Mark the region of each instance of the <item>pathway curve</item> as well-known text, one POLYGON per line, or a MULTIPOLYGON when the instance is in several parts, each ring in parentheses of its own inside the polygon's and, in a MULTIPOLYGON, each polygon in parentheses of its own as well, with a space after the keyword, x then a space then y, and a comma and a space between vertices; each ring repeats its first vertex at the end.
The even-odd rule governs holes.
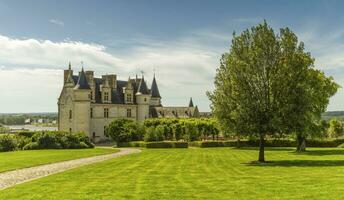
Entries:
POLYGON ((121 148, 119 152, 111 154, 107 154, 103 155, 90 157, 66 161, 43 165, 27 168, 11 171, 0 173, 0 190, 19 184, 25 182, 47 176, 53 174, 61 172, 78 167, 107 160, 118 157, 134 153, 140 152, 142 150, 130 148, 121 148))

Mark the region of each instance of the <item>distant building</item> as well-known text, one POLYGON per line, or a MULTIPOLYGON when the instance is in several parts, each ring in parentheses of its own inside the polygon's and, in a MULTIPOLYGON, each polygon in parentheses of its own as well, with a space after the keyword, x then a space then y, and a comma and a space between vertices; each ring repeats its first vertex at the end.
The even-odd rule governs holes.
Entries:
POLYGON ((163 117, 178 118, 184 118, 199 117, 199 112, 197 106, 194 106, 191 98, 188 107, 162 107, 161 98, 155 76, 154 76, 150 90, 147 86, 143 76, 140 78, 137 77, 133 79, 129 77, 127 81, 117 80, 117 75, 113 74, 109 75, 104 75, 100 78, 94 78, 94 71, 85 71, 82 69, 78 76, 73 75, 73 71, 70 64, 68 69, 64 71, 64 85, 58 100, 58 129, 62 131, 78 132, 82 131, 89 135, 95 142, 106 139, 104 132, 104 127, 109 124, 112 120, 119 118, 125 118, 137 121, 143 121, 148 118, 159 118, 163 117))
POLYGON ((27 124, 31 124, 31 119, 29 118, 25 120, 24 123, 27 124))

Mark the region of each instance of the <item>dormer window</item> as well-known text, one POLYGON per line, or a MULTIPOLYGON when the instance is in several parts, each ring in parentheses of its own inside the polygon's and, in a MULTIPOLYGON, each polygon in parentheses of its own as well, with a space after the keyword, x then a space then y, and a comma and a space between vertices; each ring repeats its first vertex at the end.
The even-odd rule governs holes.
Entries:
POLYGON ((104 92, 104 101, 109 101, 109 93, 108 92, 104 92))
POLYGON ((132 102, 132 95, 131 94, 127 94, 127 102, 132 102))

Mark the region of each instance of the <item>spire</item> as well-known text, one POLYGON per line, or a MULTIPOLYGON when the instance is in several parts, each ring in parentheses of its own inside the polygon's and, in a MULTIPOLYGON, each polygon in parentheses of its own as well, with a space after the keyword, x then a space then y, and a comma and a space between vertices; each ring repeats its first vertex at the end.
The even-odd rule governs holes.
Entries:
POLYGON ((69 86, 74 86, 75 83, 74 83, 72 71, 70 70, 69 70, 67 78, 65 84, 69 86))
POLYGON ((126 89, 133 89, 132 81, 131 80, 129 75, 128 81, 126 87, 126 89))
POLYGON ((71 70, 71 62, 69 62, 69 68, 67 69, 71 70))
POLYGON ((149 92, 145 81, 144 80, 144 76, 142 76, 142 77, 139 84, 137 93, 145 94, 149 94, 149 92))
POLYGON ((80 72, 77 84, 74 88, 75 89, 90 89, 89 85, 87 81, 85 73, 83 68, 82 66, 82 71, 80 72))
POLYGON ((155 75, 154 73, 153 81, 151 87, 151 97, 154 97, 161 98, 158 87, 156 82, 155 75))
POLYGON ((194 107, 193 100, 192 102, 192 97, 190 97, 189 106, 190 107, 194 107))

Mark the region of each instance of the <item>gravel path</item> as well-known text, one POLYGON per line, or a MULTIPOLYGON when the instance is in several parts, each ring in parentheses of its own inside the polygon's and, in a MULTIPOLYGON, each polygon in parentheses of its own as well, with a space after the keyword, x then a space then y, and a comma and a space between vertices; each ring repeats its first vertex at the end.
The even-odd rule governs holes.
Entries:
POLYGON ((19 184, 25 182, 47 176, 53 174, 61 172, 78 167, 107 160, 129 154, 136 153, 140 152, 142 150, 137 149, 121 148, 119 152, 116 153, 97 156, 67 161, 60 162, 33 167, 27 168, 11 171, 0 173, 0 190, 19 184))

